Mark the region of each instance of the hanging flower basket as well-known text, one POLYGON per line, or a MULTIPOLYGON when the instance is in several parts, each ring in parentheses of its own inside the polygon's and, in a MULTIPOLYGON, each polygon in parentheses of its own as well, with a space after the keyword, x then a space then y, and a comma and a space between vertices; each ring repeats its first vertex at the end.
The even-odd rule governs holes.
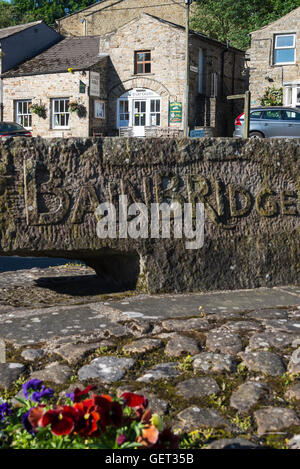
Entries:
POLYGON ((32 103, 34 104, 29 104, 29 108, 31 113, 35 114, 44 119, 46 118, 46 108, 44 104, 36 104, 32 103))
POLYGON ((78 117, 81 118, 86 116, 86 109, 84 105, 79 103, 76 101, 69 101, 68 106, 68 111, 71 113, 75 112, 76 114, 77 112, 78 117))

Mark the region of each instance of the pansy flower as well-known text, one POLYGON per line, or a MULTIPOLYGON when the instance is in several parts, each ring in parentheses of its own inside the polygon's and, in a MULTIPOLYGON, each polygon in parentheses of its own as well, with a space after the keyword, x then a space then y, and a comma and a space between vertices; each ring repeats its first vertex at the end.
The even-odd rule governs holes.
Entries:
POLYGON ((53 409, 47 411, 42 417, 41 422, 41 426, 44 427, 50 425, 51 432, 56 435, 68 435, 74 430, 76 421, 78 415, 77 411, 73 407, 67 406, 63 406, 61 407, 57 407, 53 409))

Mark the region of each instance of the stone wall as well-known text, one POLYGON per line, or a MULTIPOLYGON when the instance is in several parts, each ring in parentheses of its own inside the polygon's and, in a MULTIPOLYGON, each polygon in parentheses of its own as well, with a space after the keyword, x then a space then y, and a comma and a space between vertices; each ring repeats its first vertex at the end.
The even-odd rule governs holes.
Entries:
POLYGON ((244 288, 300 283, 300 249, 299 216, 300 212, 299 145, 297 140, 176 139, 135 139, 106 138, 102 139, 60 139, 56 140, 28 139, 9 140, 0 144, 0 255, 50 256, 84 260, 102 276, 119 285, 134 287, 137 282, 150 292, 185 291, 244 288), (100 239, 96 233, 97 219, 94 211, 100 202, 111 202, 118 210, 119 194, 128 195, 128 206, 133 202, 143 202, 149 209, 152 202, 185 202, 203 203, 205 212, 204 246, 194 249, 187 249, 186 238, 173 239, 172 230, 170 239, 120 237, 100 239))
POLYGON ((252 104, 256 106, 260 104, 260 99, 263 95, 267 87, 274 85, 276 88, 283 87, 285 82, 291 82, 295 81, 300 82, 300 71, 299 67, 300 61, 300 7, 294 10, 280 19, 251 34, 250 63, 249 61, 250 73, 250 87, 252 104), (274 41, 274 34, 296 33, 296 57, 295 64, 283 65, 274 65, 273 59, 274 41), (267 78, 265 77, 270 77, 270 82, 267 78))
POLYGON ((180 25, 185 25, 185 12, 183 0, 157 0, 153 1, 145 0, 125 0, 121 1, 111 0, 107 0, 101 3, 97 3, 87 8, 59 20, 57 20, 59 32, 65 35, 77 36, 90 35, 101 35, 116 29, 128 22, 143 12, 148 13, 180 25))

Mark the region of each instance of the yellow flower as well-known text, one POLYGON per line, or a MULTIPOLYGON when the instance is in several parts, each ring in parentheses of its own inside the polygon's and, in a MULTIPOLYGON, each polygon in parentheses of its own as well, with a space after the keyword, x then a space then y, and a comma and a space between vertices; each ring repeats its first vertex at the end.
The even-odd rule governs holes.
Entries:
POLYGON ((73 73, 73 68, 68 68, 68 72, 71 73, 73 73))

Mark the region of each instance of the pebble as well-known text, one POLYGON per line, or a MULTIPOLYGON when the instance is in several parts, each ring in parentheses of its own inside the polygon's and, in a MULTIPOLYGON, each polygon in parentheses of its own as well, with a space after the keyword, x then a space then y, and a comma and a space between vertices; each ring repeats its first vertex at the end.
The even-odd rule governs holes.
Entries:
POLYGON ((236 361, 228 355, 219 353, 207 352, 201 352, 201 353, 193 357, 193 367, 194 371, 213 372, 217 373, 226 371, 231 373, 236 371, 237 365, 236 361))
POLYGON ((244 383, 238 387, 236 391, 232 393, 230 400, 230 405, 234 408, 243 413, 248 412, 253 406, 257 405, 259 401, 268 391, 267 386, 263 383, 258 382, 254 381, 249 381, 244 383))
POLYGON ((161 379, 171 379, 176 377, 180 375, 180 372, 178 368, 178 364, 173 362, 169 362, 171 363, 162 363, 157 365, 151 369, 147 371, 144 375, 137 379, 138 382, 149 382, 161 379))
POLYGON ((200 348, 196 340, 190 337, 184 336, 179 334, 175 334, 168 342, 165 348, 165 354, 168 356, 178 357, 182 355, 190 355, 192 356, 197 354, 200 352, 200 348))

